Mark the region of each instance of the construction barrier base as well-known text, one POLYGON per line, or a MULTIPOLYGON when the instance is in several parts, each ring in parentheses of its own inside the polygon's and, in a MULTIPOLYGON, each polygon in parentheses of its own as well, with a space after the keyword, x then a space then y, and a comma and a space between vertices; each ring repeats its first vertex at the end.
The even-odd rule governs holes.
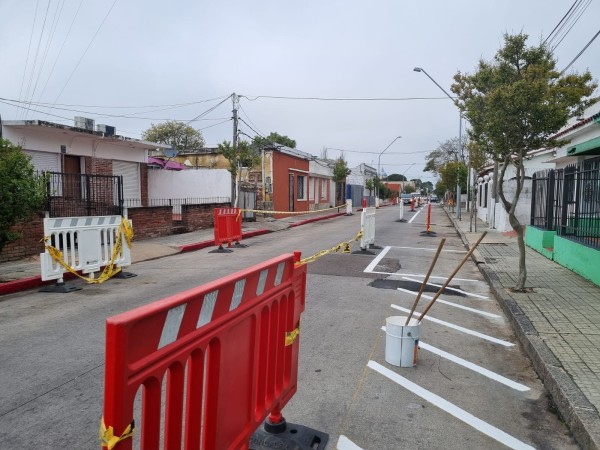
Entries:
POLYGON ((249 245, 242 244, 238 242, 237 242, 233 244, 232 247, 239 248, 247 248, 248 246, 249 245))
POLYGON ((380 250, 384 248, 382 247, 377 245, 371 244, 370 247, 371 249, 380 250))
POLYGON ((209 251, 208 253, 229 253, 233 252, 233 250, 224 248, 221 245, 220 247, 214 250, 209 251))
POLYGON ((120 272, 110 278, 119 279, 125 279, 132 278, 137 276, 137 274, 129 272, 125 272, 121 270, 120 272))
POLYGON ((398 219, 394 222, 400 222, 405 223, 408 221, 405 219, 398 219))
POLYGON ((64 293, 74 292, 73 291, 81 290, 83 288, 62 282, 58 282, 53 285, 49 285, 45 286, 38 291, 41 292, 64 293))
POLYGON ((436 237, 437 235, 437 233, 433 231, 422 231, 421 233, 420 231, 420 236, 427 236, 436 237))
POLYGON ((264 424, 264 428, 260 427, 253 435, 250 439, 249 446, 249 450, 270 450, 274 449, 297 450, 324 450, 329 440, 329 435, 325 433, 301 425, 286 423, 284 418, 280 424, 270 424, 267 419, 264 424))
POLYGON ((375 255, 376 253, 377 252, 373 252, 368 249, 362 249, 362 248, 359 250, 353 251, 352 254, 365 255, 375 255))

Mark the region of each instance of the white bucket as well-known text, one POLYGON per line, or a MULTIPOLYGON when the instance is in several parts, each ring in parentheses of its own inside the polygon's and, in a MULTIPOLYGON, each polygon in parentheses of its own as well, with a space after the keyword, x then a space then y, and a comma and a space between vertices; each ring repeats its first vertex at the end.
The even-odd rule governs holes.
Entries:
POLYGON ((418 357, 419 327, 418 319, 411 318, 409 324, 405 326, 407 316, 391 316, 386 319, 386 337, 385 358, 386 362, 392 365, 404 367, 412 367, 416 365, 418 357))

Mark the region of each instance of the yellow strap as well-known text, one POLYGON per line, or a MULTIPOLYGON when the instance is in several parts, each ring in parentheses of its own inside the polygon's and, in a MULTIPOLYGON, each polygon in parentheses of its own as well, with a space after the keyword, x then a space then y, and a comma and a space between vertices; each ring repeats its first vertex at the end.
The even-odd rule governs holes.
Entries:
POLYGON ((341 243, 329 249, 323 250, 313 255, 303 259, 299 262, 302 264, 313 262, 326 255, 333 252, 337 252, 341 250, 345 253, 350 253, 350 244, 355 241, 358 241, 363 235, 362 229, 356 235, 353 239, 341 243))
POLYGON ((269 211, 265 210, 245 209, 241 209, 240 212, 250 212, 266 214, 275 214, 300 215, 319 213, 325 211, 329 211, 346 207, 346 205, 343 205, 331 208, 308 211, 293 212, 289 211, 269 211))
MULTIPOLYGON (((121 236, 124 235, 128 247, 131 248, 133 236, 133 231, 130 220, 122 218, 117 234, 111 258, 98 278, 91 278, 80 275, 79 273, 70 266, 64 262, 63 253, 58 249, 51 245, 45 244, 45 248, 53 259, 69 272, 91 284, 98 284, 102 283, 121 271, 119 267, 114 267, 115 261, 122 250, 122 240, 121 236)), ((51 238, 47 236, 43 238, 43 242, 48 242, 51 238)))
POLYGON ((297 338, 299 334, 300 330, 299 327, 290 332, 286 332, 285 335, 285 346, 289 346, 293 344, 297 338))
POLYGON ((108 448, 108 450, 112 450, 119 442, 125 439, 133 437, 135 429, 135 424, 133 420, 131 422, 120 436, 114 436, 114 430, 112 426, 106 427, 103 416, 102 416, 99 432, 99 436, 101 443, 102 447, 108 448))

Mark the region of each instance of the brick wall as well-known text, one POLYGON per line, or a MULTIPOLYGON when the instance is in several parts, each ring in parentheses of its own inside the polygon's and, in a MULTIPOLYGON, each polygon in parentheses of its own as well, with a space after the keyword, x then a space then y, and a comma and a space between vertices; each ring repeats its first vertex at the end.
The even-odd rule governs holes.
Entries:
POLYGON ((100 175, 107 175, 112 176, 112 160, 108 159, 88 157, 85 157, 85 173, 89 174, 100 175))
POLYGON ((39 214, 30 220, 19 224, 11 228, 11 231, 22 233, 22 238, 7 244, 0 253, 0 262, 12 261, 39 254, 44 251, 44 245, 40 241, 43 237, 43 215, 39 214))
POLYGON ((222 204, 204 204, 200 205, 182 205, 182 224, 188 232, 204 228, 209 228, 214 226, 214 208, 225 206, 222 204))
POLYGON ((164 236, 171 235, 173 223, 172 216, 172 207, 168 206, 161 206, 157 207, 149 207, 129 208, 127 213, 130 220, 132 220, 135 240, 140 240, 164 236))
POLYGON ((140 166, 140 173, 141 195, 141 199, 143 207, 148 205, 148 168, 147 164, 143 163, 140 166))

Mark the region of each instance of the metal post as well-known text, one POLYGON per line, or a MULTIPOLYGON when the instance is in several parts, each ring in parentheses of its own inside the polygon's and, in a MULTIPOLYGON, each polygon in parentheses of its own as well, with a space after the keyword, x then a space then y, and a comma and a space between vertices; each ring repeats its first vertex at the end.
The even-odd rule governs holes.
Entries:
POLYGON ((461 221, 461 195, 460 176, 459 178, 460 170, 460 164, 462 161, 462 116, 459 111, 459 130, 458 153, 458 160, 457 171, 458 169, 457 177, 456 200, 456 218, 461 221))

